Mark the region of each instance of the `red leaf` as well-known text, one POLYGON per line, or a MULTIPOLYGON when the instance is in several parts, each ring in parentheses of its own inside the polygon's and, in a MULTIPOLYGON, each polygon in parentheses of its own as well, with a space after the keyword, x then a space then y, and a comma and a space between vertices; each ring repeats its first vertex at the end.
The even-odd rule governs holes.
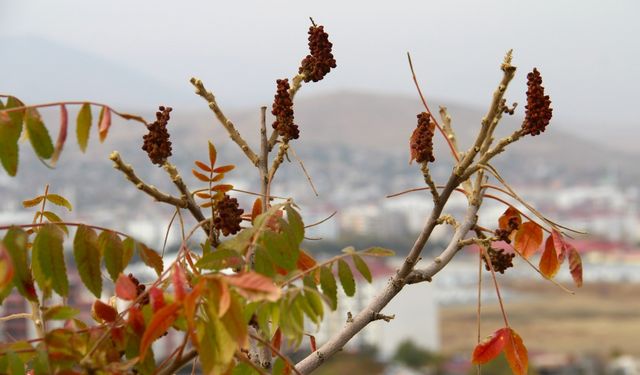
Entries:
POLYGON ((543 234, 542 228, 538 224, 529 221, 522 224, 515 235, 515 241, 514 248, 526 258, 528 258, 535 254, 542 244, 543 234))
POLYGON ((315 336, 311 335, 309 335, 310 340, 311 352, 313 352, 317 351, 317 347, 316 343, 315 336))
POLYGON ((559 263, 561 263, 565 260, 567 249, 567 244, 564 239, 561 233, 554 229, 552 231, 552 236, 554 243, 555 248, 558 254, 558 259, 559 263))
POLYGON ((566 244, 568 251, 568 255, 570 272, 574 281, 574 282, 577 287, 581 287, 583 282, 583 277, 582 279, 583 271, 582 262, 581 257, 576 248, 572 245, 566 244))
POLYGON ((182 302, 186 295, 185 286, 186 288, 187 282, 186 277, 183 269, 177 264, 175 264, 172 271, 172 281, 174 288, 175 297, 178 302, 182 302))
POLYGON ((105 322, 109 323, 114 322, 117 318, 118 313, 111 305, 106 304, 99 300, 95 300, 93 307, 93 311, 96 317, 105 322))
POLYGON ((149 290, 150 302, 151 300, 152 307, 154 312, 159 310, 165 306, 164 294, 163 294, 162 290, 159 289, 155 287, 153 287, 149 290))
POLYGON ((8 250, 0 242, 0 291, 2 291, 11 284, 15 272, 14 265, 8 250))
POLYGON ((282 290, 275 285, 272 279, 254 272, 245 272, 231 276, 226 276, 225 278, 228 284, 238 288, 238 293, 252 301, 257 301, 266 300, 274 302, 280 298, 282 290))
MULTIPOLYGON (((272 338, 271 343, 272 347, 280 351, 282 340, 282 333, 280 328, 278 328, 274 334, 272 338)), ((271 354, 272 358, 277 356, 277 355, 276 351, 272 349, 271 354)))
POLYGON ((116 296, 124 300, 129 301, 134 301, 137 297, 137 288, 131 279, 123 274, 120 274, 116 282, 115 289, 116 296))
POLYGON ((477 364, 483 364, 489 362, 501 353, 505 345, 509 328, 501 328, 476 346, 472 355, 472 363, 477 364))
POLYGON ((544 251, 540 259, 539 266, 540 270, 546 278, 553 278, 559 270, 560 265, 554 244, 552 236, 549 236, 546 241, 544 251))
POLYGON ((522 220, 520 214, 514 207, 510 206, 509 206, 501 216, 498 221, 500 230, 501 229, 506 230, 510 229, 509 225, 509 221, 513 218, 515 218, 516 222, 518 223, 518 227, 522 224, 522 220))
POLYGON ((127 319, 128 324, 132 329, 138 336, 142 336, 145 330, 145 323, 143 315, 140 309, 135 306, 131 306, 128 311, 128 321, 127 319))
POLYGON ((209 182, 210 178, 206 176, 200 172, 199 172, 194 169, 192 169, 192 172, 195 177, 201 181, 205 182, 209 182))
POLYGON ((209 153, 210 165, 213 167, 215 165, 217 154, 217 152, 214 145, 210 142, 208 142, 208 147, 209 153))
POLYGON ((517 375, 526 375, 528 370, 528 355, 527 350, 523 343, 522 339, 512 328, 507 328, 508 332, 505 336, 506 340, 505 346, 504 348, 507 361, 513 373, 517 375))
POLYGON ((196 166, 197 166, 203 170, 209 173, 212 171, 212 168, 205 164, 204 162, 200 161, 195 161, 196 166))
POLYGON ((60 128, 53 155, 51 159, 51 164, 54 165, 56 164, 62 151, 65 142, 67 137, 68 125, 68 113, 65 105, 63 103, 60 107, 60 128))
POLYGON ((236 167, 233 165, 224 165, 226 166, 221 166, 213 169, 213 172, 216 173, 226 173, 234 169, 236 167))
POLYGON ((258 198, 254 201, 251 214, 251 221, 253 222, 254 219, 262 213, 262 199, 260 198, 258 198))
POLYGON ((144 359, 148 349, 154 341, 166 332, 172 325, 178 316, 178 311, 180 308, 180 304, 176 302, 167 305, 155 312, 149 324, 142 337, 140 344, 140 356, 141 360, 144 359))
POLYGON ((111 125, 111 111, 109 107, 103 106, 100 114, 100 118, 98 130, 99 130, 99 137, 101 143, 106 139, 109 129, 111 125))

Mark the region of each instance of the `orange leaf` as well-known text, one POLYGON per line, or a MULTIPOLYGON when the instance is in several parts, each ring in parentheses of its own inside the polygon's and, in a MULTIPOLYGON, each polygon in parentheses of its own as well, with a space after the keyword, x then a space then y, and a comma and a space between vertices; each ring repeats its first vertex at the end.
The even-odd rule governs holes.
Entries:
POLYGON ((303 271, 303 272, 312 268, 317 264, 316 260, 313 257, 303 250, 300 250, 296 265, 299 270, 303 271))
POLYGON ((198 198, 206 199, 210 199, 211 197, 211 195, 207 193, 201 192, 197 193, 196 192, 196 196, 200 197, 198 198))
POLYGON ((477 364, 483 364, 489 362, 501 353, 505 345, 509 328, 501 328, 476 346, 472 355, 472 363, 477 364))
POLYGON ((526 375, 528 370, 528 355, 526 347, 524 346, 522 338, 511 328, 506 328, 507 332, 505 336, 506 340, 505 346, 504 348, 507 361, 513 373, 517 375, 526 375))
POLYGON ((231 297, 227 283, 223 280, 219 278, 212 278, 210 283, 208 286, 210 290, 213 294, 214 298, 217 302, 218 313, 218 317, 222 317, 228 310, 230 306, 231 301, 231 297))
POLYGON ((233 185, 225 184, 221 184, 219 185, 213 186, 211 190, 212 191, 218 192, 225 193, 233 189, 233 185))
POLYGON ((542 228, 537 224, 529 221, 522 224, 515 235, 515 241, 514 248, 526 258, 530 257, 539 249, 541 244, 542 244, 543 234, 542 228))
POLYGON ((212 171, 212 168, 207 165, 203 162, 199 161, 195 161, 196 166, 197 166, 203 170, 209 173, 212 171))
POLYGON ((576 248, 572 245, 566 244, 568 251, 568 255, 570 272, 574 281, 574 282, 577 287, 581 287, 583 282, 582 276, 583 272, 582 262, 581 257, 576 248))
POLYGON ((215 165, 217 154, 217 152, 214 145, 209 141, 208 143, 208 147, 209 153, 210 165, 213 167, 215 165))
POLYGON ((156 287, 152 287, 149 291, 150 301, 154 312, 159 310, 165 306, 164 294, 163 294, 162 290, 161 290, 156 287))
POLYGON ((202 279, 195 286, 192 290, 185 298, 183 302, 184 309, 188 327, 188 334, 190 335, 193 345, 198 348, 198 344, 197 336, 195 333, 195 317, 197 305, 198 300, 203 290, 204 286, 204 279, 202 279))
POLYGON ((155 340, 166 332, 172 325, 178 316, 178 311, 181 305, 175 302, 163 307, 154 314, 149 324, 142 337, 140 344, 140 354, 141 360, 144 358, 148 349, 155 340))
POLYGON ((183 269, 176 263, 173 268, 172 273, 172 281, 174 288, 175 297, 178 302, 182 302, 186 295, 185 286, 186 288, 187 282, 186 277, 183 269))
POLYGON ((123 274, 120 274, 116 282, 115 289, 116 296, 124 300, 129 301, 135 300, 137 297, 137 288, 131 279, 123 274))
POLYGON ((205 182, 209 182, 210 181, 209 177, 206 176, 200 172, 199 172, 194 169, 192 169, 192 172, 195 177, 201 181, 205 182))
POLYGON ((228 284, 238 288, 237 292, 244 297, 252 301, 259 301, 266 300, 274 302, 280 298, 282 290, 275 285, 272 279, 254 272, 245 272, 238 274, 224 277, 228 284))
POLYGON ((221 166, 214 169, 213 170, 214 173, 226 173, 234 169, 236 167, 233 165, 224 165, 226 166, 221 166))
POLYGON ((554 229, 552 231, 552 236, 557 253, 559 263, 563 263, 564 260, 566 256, 567 248, 567 244, 564 239, 561 233, 554 229))
POLYGON ((213 202, 209 201, 207 202, 205 202, 199 205, 202 208, 206 208, 211 207, 213 206, 213 202))
POLYGON ((99 130, 99 139, 101 143, 106 139, 109 129, 111 125, 111 111, 109 107, 103 106, 102 110, 100 114, 100 118, 98 130, 99 130))
POLYGON ((558 271, 560 266, 554 245, 554 242, 551 235, 546 240, 544 251, 540 259, 539 266, 540 270, 544 276, 551 279, 555 276, 558 271))
POLYGON ((145 329, 145 323, 143 315, 140 309, 135 306, 131 306, 128 311, 128 321, 127 319, 128 324, 132 329, 138 336, 143 336, 145 329))
POLYGON ((216 174, 211 180, 211 182, 217 182, 223 180, 225 175, 224 173, 219 173, 221 174, 216 174))
POLYGON ((55 146, 54 153, 51 159, 51 164, 54 165, 56 164, 62 151, 65 142, 67 137, 68 121, 68 113, 65 105, 63 103, 60 109, 60 130, 58 134, 58 138, 55 146))
POLYGON ((99 300, 96 300, 93 305, 93 311, 96 317, 105 322, 109 323, 114 322, 117 318, 118 313, 111 305, 106 304, 99 300))
POLYGON ((260 198, 258 198, 254 201, 251 214, 251 221, 253 222, 254 219, 262 213, 262 199, 260 198))
POLYGON ((498 221, 500 230, 501 229, 506 230, 510 229, 509 226, 509 222, 512 218, 516 218, 515 219, 518 224, 518 228, 522 223, 522 220, 520 214, 514 207, 510 206, 506 209, 506 210, 501 216, 498 221))
MULTIPOLYGON (((282 339, 282 333, 280 328, 278 328, 274 334, 272 338, 271 343, 272 347, 280 351, 281 347, 282 339)), ((277 355, 276 351, 272 349, 271 354, 272 358, 276 357, 277 355)))

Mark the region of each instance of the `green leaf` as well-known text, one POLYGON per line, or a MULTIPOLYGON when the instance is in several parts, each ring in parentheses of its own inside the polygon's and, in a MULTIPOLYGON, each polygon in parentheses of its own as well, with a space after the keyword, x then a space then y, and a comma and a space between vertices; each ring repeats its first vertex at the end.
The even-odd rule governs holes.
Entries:
POLYGON ((286 365, 284 361, 281 357, 278 357, 275 361, 273 365, 272 375, 284 375, 288 374, 284 371, 286 370, 286 365))
POLYGON ((46 197, 48 201, 56 205, 61 206, 66 208, 70 211, 72 211, 72 206, 69 201, 65 198, 57 194, 48 194, 46 197))
POLYGON ((307 301, 309 305, 313 310, 318 317, 321 322, 324 315, 324 309, 322 299, 318 291, 314 289, 310 289, 306 288, 304 293, 307 301))
POLYGON ((100 265, 101 259, 101 252, 98 243, 98 236, 92 228, 82 225, 77 228, 74 240, 73 247, 74 258, 82 281, 92 294, 97 298, 101 298, 102 286, 102 281, 100 265))
POLYGON ((232 375, 259 375, 261 374, 250 365, 246 363, 242 362, 235 366, 233 370, 232 375))
POLYGON ((17 354, 12 351, 7 352, 8 364, 8 373, 12 375, 25 375, 25 365, 17 354))
POLYGON ((301 293, 298 293, 294 300, 295 302, 301 309, 314 323, 319 324, 320 322, 318 314, 316 312, 311 306, 309 302, 306 298, 306 296, 301 293))
POLYGON ((289 224, 289 229, 290 229, 289 233, 293 238, 296 243, 298 247, 304 238, 304 225, 301 218, 300 214, 294 209, 289 205, 285 206, 285 210, 287 214, 287 220, 289 224))
POLYGON ((43 315, 44 320, 67 320, 72 318, 77 315, 80 311, 76 309, 69 306, 59 305, 48 307, 47 308, 43 315))
POLYGON ((196 267, 217 271, 227 268, 235 268, 241 266, 244 262, 244 260, 238 252, 229 248, 223 248, 205 254, 196 264, 196 267))
POLYGON ((101 233, 98 237, 98 245, 104 258, 106 268, 113 282, 116 282, 119 275, 124 269, 125 267, 123 260, 124 246, 119 236, 114 231, 106 230, 101 233))
POLYGON ((343 259, 338 259, 338 275, 344 291, 346 295, 350 297, 354 295, 356 287, 354 278, 351 270, 349 266, 343 259))
POLYGON ((380 247, 373 247, 366 249, 361 252, 364 255, 370 256, 383 257, 394 256, 395 252, 392 250, 380 247))
POLYGON ((9 115, 0 112, 0 161, 7 172, 10 176, 16 176, 19 157, 19 150, 18 143, 22 129, 22 122, 16 123, 12 121, 9 115))
POLYGON ((369 268, 365 261, 358 255, 356 254, 352 254, 352 259, 354 263, 354 264, 361 275, 370 283, 372 282, 372 276, 369 268))
POLYGON ((130 237, 126 237, 123 241, 123 263, 125 266, 128 265, 132 258, 138 246, 138 242, 134 240, 134 239, 130 237))
POLYGON ((164 268, 163 261, 162 257, 158 253, 152 249, 148 247, 143 243, 137 241, 138 248, 138 252, 141 259, 146 265, 154 269, 159 277, 162 273, 164 268))
MULTIPOLYGON (((15 125, 20 127, 20 130, 23 122, 25 110, 23 109, 17 111, 9 112, 8 114, 11 120, 15 125)), ((9 109, 21 107, 25 106, 23 102, 16 97, 10 96, 7 100, 5 107, 5 109, 9 109)))
POLYGON ((26 130, 31 144, 37 156, 43 159, 49 159, 53 155, 54 149, 53 143, 48 131, 38 114, 34 111, 27 111, 26 121, 25 119, 26 130))
MULTIPOLYGON (((58 215, 50 211, 45 211, 41 213, 47 218, 49 222, 54 223, 59 223, 63 221, 58 215)), ((64 232, 68 235, 69 233, 67 226, 63 224, 58 224, 57 226, 64 232)))
POLYGON ((209 374, 219 374, 226 370, 233 358, 237 345, 215 313, 211 312, 208 315, 211 321, 207 324, 203 324, 202 319, 196 330, 201 352, 208 354, 201 357, 200 360, 203 368, 203 372, 209 374))
POLYGON ((17 227, 12 227, 7 232, 3 240, 3 244, 7 249, 11 257, 13 264, 15 273, 13 282, 21 295, 31 301, 37 301, 37 295, 35 289, 34 281, 29 267, 28 251, 26 247, 27 243, 27 235, 23 230, 17 227))
POLYGON ((272 261, 281 267, 289 271, 296 268, 297 259, 299 255, 299 249, 291 246, 293 245, 287 240, 287 232, 277 233, 270 231, 266 231, 262 233, 258 242, 264 247, 272 261))
POLYGON ((337 306, 337 286, 336 281, 332 272, 329 266, 320 267, 320 282, 322 290, 324 295, 328 297, 330 302, 330 306, 332 310, 336 310, 337 306))
POLYGON ((254 261, 255 271, 259 273, 269 277, 273 277, 276 273, 275 268, 266 250, 261 246, 256 246, 255 250, 255 254, 254 261))
POLYGON ((38 259, 38 263, 45 279, 50 283, 52 288, 62 297, 66 297, 68 293, 69 283, 64 259, 63 242, 63 232, 53 224, 47 224, 40 228, 34 240, 33 247, 33 256, 38 259))
POLYGON ((77 119, 77 126, 76 131, 77 139, 80 149, 85 153, 87 147, 89 138, 90 130, 92 123, 92 117, 91 108, 89 103, 84 103, 81 108, 78 114, 77 119))

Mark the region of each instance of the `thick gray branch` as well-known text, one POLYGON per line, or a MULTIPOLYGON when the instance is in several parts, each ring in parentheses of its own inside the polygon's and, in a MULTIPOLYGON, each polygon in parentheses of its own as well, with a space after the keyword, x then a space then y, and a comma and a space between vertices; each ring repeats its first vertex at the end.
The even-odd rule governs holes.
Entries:
MULTIPOLYGON (((412 272, 420 253, 437 223, 439 217, 451 193, 459 184, 459 180, 456 176, 452 175, 433 211, 424 228, 399 271, 379 294, 338 333, 316 351, 297 364, 295 368, 304 374, 309 374, 321 365, 325 359, 330 357, 342 348, 349 340, 363 329, 378 316, 381 311, 402 289, 413 276, 412 272)), ((476 222, 480 202, 475 200, 474 204, 470 205, 464 220, 454 235, 450 244, 424 271, 423 277, 432 277, 444 267, 453 257, 458 249, 458 242, 476 222)))

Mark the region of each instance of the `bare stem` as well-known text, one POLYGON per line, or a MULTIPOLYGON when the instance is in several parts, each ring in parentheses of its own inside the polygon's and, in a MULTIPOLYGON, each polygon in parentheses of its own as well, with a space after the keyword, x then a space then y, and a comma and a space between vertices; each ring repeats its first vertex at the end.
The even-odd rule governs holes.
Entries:
POLYGON ((258 166, 259 162, 259 158, 242 137, 235 127, 235 126, 224 114, 218 105, 214 96, 211 92, 206 90, 201 80, 192 77, 190 81, 196 89, 196 93, 207 101, 210 109, 213 111, 216 117, 222 125, 227 131, 230 137, 241 149, 254 166, 258 166))

